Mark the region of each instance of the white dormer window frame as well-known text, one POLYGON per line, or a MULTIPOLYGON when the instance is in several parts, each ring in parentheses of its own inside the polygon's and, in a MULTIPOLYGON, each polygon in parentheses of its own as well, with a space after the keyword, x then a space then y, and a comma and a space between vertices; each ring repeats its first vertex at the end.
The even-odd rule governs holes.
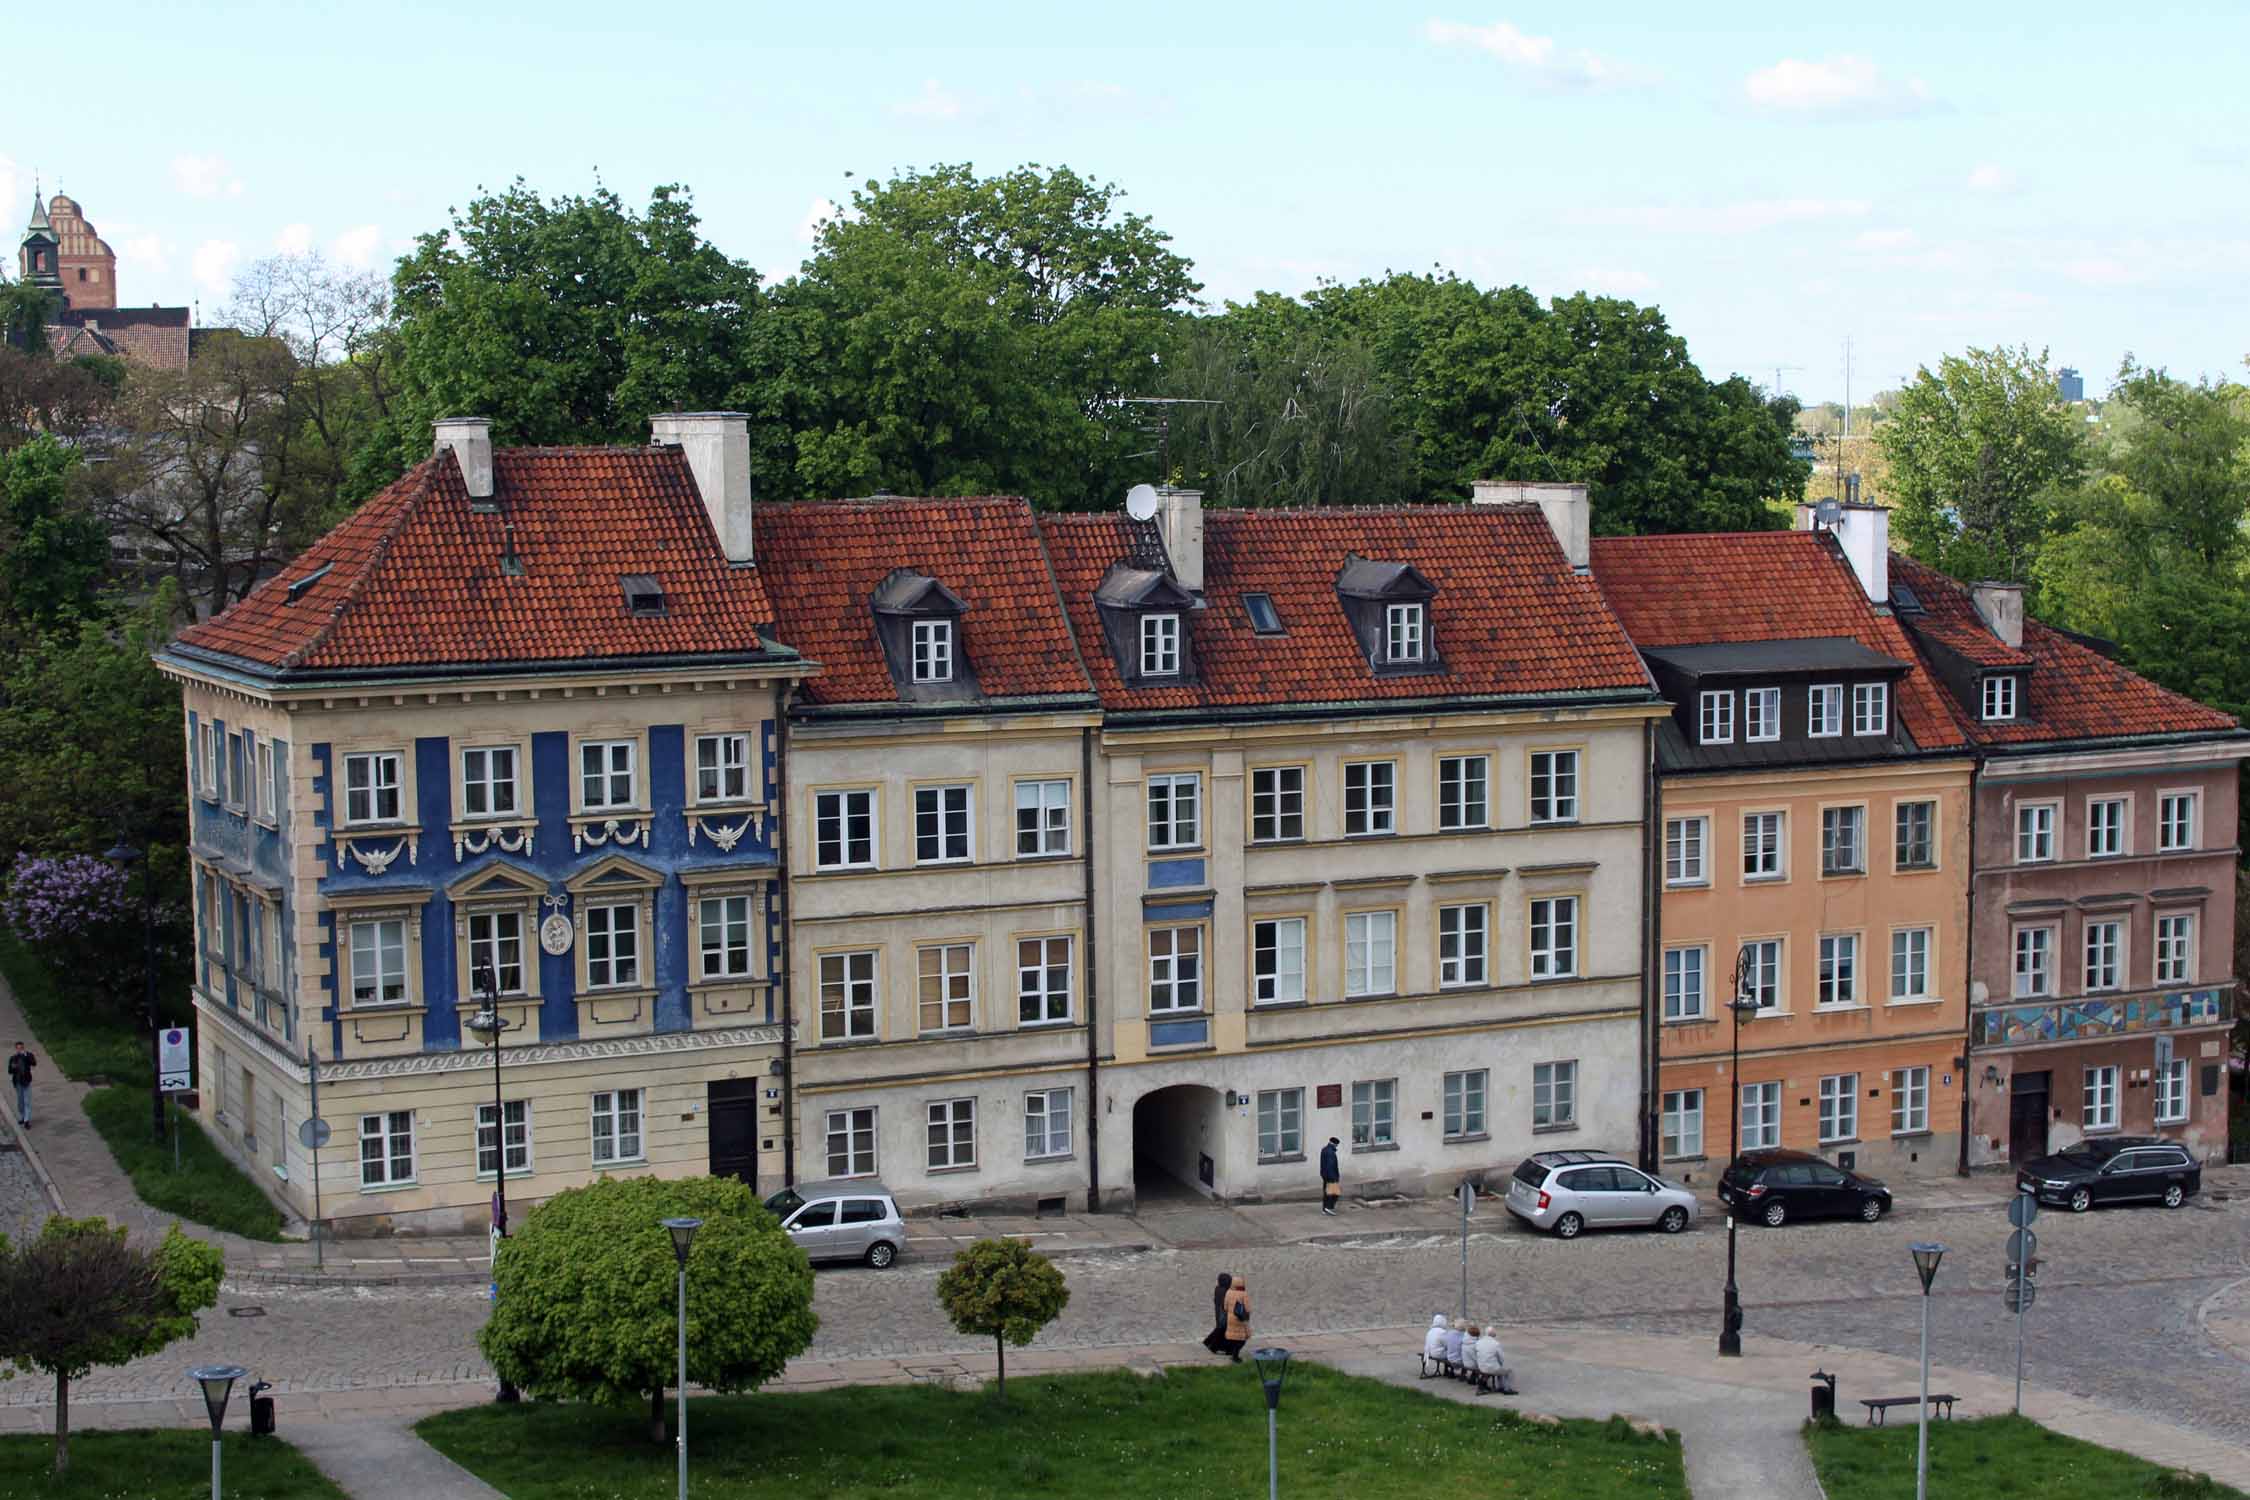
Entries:
POLYGON ((1780 740, 1781 690, 1777 687, 1752 687, 1743 691, 1744 739, 1746 743, 1768 742, 1780 740))
POLYGON ((1141 615, 1139 632, 1139 674, 1144 677, 1175 677, 1180 675, 1180 645, 1181 617, 1178 613, 1164 612, 1141 615))
POLYGON ((1889 704, 1889 684, 1885 682, 1857 683, 1852 688, 1853 715, 1853 735, 1858 736, 1880 736, 1888 733, 1889 704))
POLYGON ((1808 694, 1808 736, 1816 738, 1827 737, 1840 737, 1844 732, 1844 686, 1840 682, 1811 685, 1808 694))
POLYGON ((1699 743, 1706 745, 1732 744, 1735 737, 1735 693, 1731 690, 1705 690, 1699 696, 1699 743))
POLYGON ((1419 663, 1426 659, 1427 621, 1426 605, 1420 602, 1388 604, 1385 611, 1385 653, 1387 661, 1395 663, 1419 663))
POLYGON ((911 628, 911 679, 916 684, 948 683, 954 679, 954 622, 947 618, 913 620, 911 628))
POLYGON ((2011 673, 1987 674, 1982 680, 1982 720, 1986 722, 2006 722, 2015 720, 2018 715, 2019 688, 2017 676, 2011 673))

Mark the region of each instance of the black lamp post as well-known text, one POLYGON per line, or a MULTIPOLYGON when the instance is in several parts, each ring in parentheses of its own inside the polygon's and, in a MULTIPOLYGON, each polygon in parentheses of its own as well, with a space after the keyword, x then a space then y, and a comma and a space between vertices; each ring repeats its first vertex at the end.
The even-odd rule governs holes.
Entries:
POLYGON ((1269 1500, 1278 1500, 1277 1415, 1287 1368, 1292 1354, 1286 1348, 1269 1347, 1253 1350, 1253 1359, 1258 1369, 1265 1395, 1268 1418, 1269 1440, 1269 1500))
MULTIPOLYGON (((480 1002, 478 1011, 464 1024, 491 1050, 493 1062, 496 1163, 493 1225, 493 1273, 496 1286, 498 1242, 507 1236, 505 1119, 501 1077, 501 1043, 504 1032, 515 1025, 501 1017, 497 1008, 498 996, 495 976, 489 964, 479 963, 474 971, 472 984, 480 1002)), ((519 1400, 519 1392, 504 1376, 500 1381, 496 1399, 506 1404, 519 1400)))
POLYGON ((686 1364, 687 1268, 692 1241, 703 1220, 695 1217, 674 1217, 660 1221, 671 1237, 677 1265, 677 1500, 687 1500, 687 1368, 686 1364))
POLYGON ((107 860, 129 875, 134 866, 142 864, 142 921, 144 936, 144 1021, 148 1030, 152 1073, 151 1092, 154 1141, 161 1146, 167 1135, 161 1079, 161 1060, 158 1015, 153 870, 146 868, 143 853, 128 843, 121 834, 117 843, 104 853, 107 860))
POLYGON ((188 1375, 201 1386, 212 1430, 211 1471, 211 1500, 222 1500, 222 1448, 221 1431, 233 1384, 248 1372, 239 1365, 207 1365, 192 1368, 188 1375))
MULTIPOLYGON (((1730 1058, 1730 1166, 1739 1154, 1739 1118, 1742 1103, 1739 1082, 1739 1056, 1740 1028, 1745 1020, 1754 1019, 1760 1007, 1755 997, 1757 964, 1752 947, 1746 943, 1739 948, 1729 1009, 1733 1017, 1732 1042, 1730 1058)), ((1736 1236, 1738 1215, 1732 1203, 1727 1206, 1727 1269, 1722 1327, 1717 1350, 1721 1356, 1738 1357, 1742 1353, 1741 1327, 1743 1319, 1738 1290, 1736 1270, 1736 1236)))

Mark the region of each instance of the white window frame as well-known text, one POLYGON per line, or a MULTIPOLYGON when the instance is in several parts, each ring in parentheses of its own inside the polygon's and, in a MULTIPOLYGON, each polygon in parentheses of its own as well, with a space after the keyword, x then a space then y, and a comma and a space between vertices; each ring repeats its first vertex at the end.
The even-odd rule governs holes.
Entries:
POLYGON ((227 770, 226 805, 237 811, 248 812, 250 805, 250 784, 255 763, 250 731, 229 730, 226 742, 227 770))
POLYGON ((1022 779, 1014 784, 1017 858, 1044 858, 1068 856, 1072 851, 1071 806, 1071 782, 1068 778, 1022 779))
POLYGON ((1346 837, 1373 837, 1394 835, 1397 831, 1397 799, 1398 763, 1394 760, 1345 761, 1343 768, 1344 802, 1344 832, 1346 837))
POLYGON ((2187 852, 2195 849, 2198 841, 2200 794, 2192 790, 2159 793, 2158 852, 2187 852))
POLYGON ((1069 1087, 1029 1091, 1024 1096, 1024 1158, 1026 1162, 1068 1158, 1074 1151, 1074 1090, 1069 1087))
POLYGON ((1150 850, 1185 850, 1201 848, 1201 772, 1189 771, 1150 774, 1146 782, 1148 846, 1150 850))
POLYGON ((344 788, 341 810, 343 827, 361 827, 395 825, 405 821, 405 790, 403 778, 403 753, 398 751, 348 752, 344 757, 344 788), (355 814, 354 800, 363 796, 366 800, 365 815, 355 814), (387 815, 381 809, 386 796, 391 804, 387 815), (364 785, 354 785, 363 770, 364 785))
POLYGON ((976 942, 971 941, 922 943, 915 946, 917 1033, 924 1036, 972 1031, 975 1027, 978 995, 976 942), (934 1005, 936 1022, 932 1025, 931 1014, 934 1005))
POLYGON ((1306 1000, 1306 977, 1309 924, 1303 916, 1270 916, 1252 920, 1252 1004, 1257 1005, 1297 1003, 1306 1000))
POLYGON ((1891 1134, 1897 1136, 1927 1134, 1929 1129, 1928 1117, 1930 1069, 1926 1064, 1892 1070, 1890 1079, 1892 1115, 1891 1134))
POLYGON ((475 1135, 476 1175, 479 1179, 491 1179, 497 1174, 503 1149, 507 1160, 506 1175, 511 1177, 528 1176, 533 1172, 531 1105, 529 1099, 504 1099, 500 1108, 503 1125, 496 1130, 493 1104, 480 1102, 476 1107, 475 1135), (489 1156, 492 1166, 485 1165, 489 1156))
POLYGON ((1829 933, 1818 937, 1815 1003, 1821 1009, 1853 1008, 1859 1005, 1861 992, 1860 935, 1856 933, 1829 933))
POLYGON ((749 894, 721 894, 699 896, 696 908, 697 952, 700 978, 706 981, 750 978, 755 974, 756 944, 754 938, 755 904, 749 894))
POLYGON ((1735 737, 1735 693, 1731 690, 1703 690, 1699 697, 1699 743, 1705 745, 1732 744, 1735 737))
POLYGON ((1529 955, 1530 977, 1534 979, 1575 978, 1579 972, 1579 954, 1581 938, 1580 901, 1574 894, 1533 898, 1529 904, 1529 955))
POLYGON ((1664 1159, 1701 1159, 1704 1155, 1704 1116, 1705 1090, 1698 1088, 1664 1091, 1661 1100, 1660 1151, 1664 1159))
POLYGON ((2083 952, 2082 987, 2086 993, 2102 993, 2122 990, 2126 984, 2128 920, 2121 915, 2085 921, 2082 931, 2082 948, 2083 952))
POLYGON ((635 739, 586 739, 576 745, 576 768, 580 810, 587 813, 634 809, 640 807, 639 746, 635 739), (624 780, 625 795, 622 799, 615 795, 619 778, 624 780))
POLYGON ((2154 967, 2153 982, 2158 985, 2186 985, 2191 983, 2195 969, 2197 917, 2193 912, 2160 912, 2154 918, 2154 967))
POLYGON ((1709 947, 1703 943, 1666 947, 1663 953, 1662 1019, 1666 1022, 1709 1020, 1709 947))
POLYGON ((1568 1129, 1577 1126, 1576 1105, 1578 1073, 1577 1059, 1535 1063, 1533 1067, 1532 1102, 1532 1124, 1534 1131, 1568 1129))
POLYGON ((637 1163, 645 1160, 646 1100, 643 1089, 636 1087, 594 1091, 589 1098, 591 1164, 600 1167, 637 1163))
POLYGON ((2190 1062, 2188 1058, 2175 1056, 2166 1067, 2152 1069, 2152 1123, 2159 1125, 2185 1124, 2190 1116, 2190 1062))
POLYGON ((1176 677, 1180 675, 1180 648, 1181 616, 1176 613, 1149 613, 1141 616, 1139 623, 1139 675, 1143 677, 1176 677))
POLYGON ((517 745, 466 746, 460 750, 462 795, 461 815, 464 820, 512 819, 522 815, 521 758, 517 745), (504 794, 506 806, 500 806, 504 794))
POLYGON ((821 872, 875 868, 879 860, 877 794, 874 788, 838 788, 813 792, 814 869, 821 872), (865 858, 853 859, 854 845, 865 842, 865 858), (866 827, 863 835, 854 835, 853 824, 862 821, 866 827), (833 837, 826 829, 834 827, 833 837))
POLYGON ((1868 871, 1866 825, 1866 808, 1863 804, 1822 807, 1822 876, 1834 878, 1864 876, 1868 871))
POLYGON ((1781 695, 1779 687, 1757 687, 1745 689, 1743 694, 1744 740, 1748 743, 1771 742, 1781 738, 1781 695))
POLYGON ((1258 1091, 1256 1098, 1257 1141, 1259 1160, 1265 1162, 1301 1159, 1304 1153, 1304 1090, 1300 1087, 1258 1091))
POLYGON ((1352 998, 1397 993, 1397 910, 1381 909, 1345 913, 1345 995, 1352 998))
POLYGON ((1785 953, 1783 939, 1777 937, 1747 938, 1742 946, 1751 950, 1752 958, 1749 974, 1751 996, 1761 1011, 1780 1012, 1784 1010, 1785 953))
POLYGON ((2082 1075, 2082 1128, 2088 1132, 2115 1130, 2118 1126, 2118 1100, 2120 1069, 2117 1064, 2084 1067, 2082 1075))
POLYGON ((1531 751, 1529 786, 1531 823, 1564 823, 1578 821, 1580 809, 1580 753, 1575 748, 1531 751))
POLYGON ((2011 941, 2012 996, 2018 999, 2047 998, 2056 995, 2055 952, 2059 929, 2050 924, 2016 926, 2011 941))
POLYGON ((502 907, 498 908, 471 908, 465 915, 467 957, 471 981, 482 966, 490 966, 497 993, 506 997, 527 994, 526 914, 519 909, 502 907))
POLYGON ((1859 1074, 1823 1075, 1818 1084, 1817 1117, 1818 1141, 1823 1146, 1849 1143, 1858 1140, 1859 1074))
POLYGON ((2122 857, 2130 852, 2128 831, 2130 820, 2130 800, 2124 797, 2088 798, 2086 805, 2086 825, 2087 859, 2104 859, 2122 857))
POLYGON ((1068 933, 1019 937, 1016 942, 1018 981, 1018 1026, 1027 1027, 1067 1024, 1074 1016, 1075 938, 1068 933))
POLYGON ((1204 929, 1199 923, 1150 927, 1147 932, 1149 1014, 1169 1016, 1198 1014, 1204 1010, 1204 929))
POLYGON ((1892 931, 1889 995, 1891 1003, 1915 1002, 1931 998, 1929 980, 1935 929, 1927 926, 1897 928, 1892 931))
POLYGON ((877 1108, 865 1106, 826 1111, 823 1120, 824 1148, 828 1176, 831 1180, 877 1176, 879 1136, 877 1108))
POLYGON ((2056 841, 2060 804, 2052 801, 2020 804, 2016 807, 2014 847, 2016 864, 2052 862, 2056 856, 2056 841))
POLYGON ((410 972, 405 920, 401 918, 367 918, 350 921, 346 939, 352 1007, 356 1009, 411 1004, 414 992, 410 972), (395 978, 398 994, 394 999, 384 994, 394 978, 387 961, 395 953, 397 963, 395 978), (375 994, 373 999, 362 999, 358 991, 371 980, 375 994), (372 974, 363 973, 362 958, 372 958, 374 965, 372 974), (369 941, 363 946, 361 936, 363 929, 369 933, 369 941), (386 929, 395 933, 395 946, 388 940, 386 929))
POLYGON ((1489 1069, 1475 1069, 1443 1073, 1441 1128, 1442 1139, 1453 1141, 1486 1137, 1488 1133, 1489 1069))
POLYGON ((1490 827, 1491 802, 1490 789, 1490 757, 1484 753, 1439 757, 1438 827, 1442 831, 1484 830, 1490 827))
POLYGON ((195 792, 205 800, 214 800, 217 794, 216 777, 215 723, 207 718, 198 718, 191 742, 194 762, 193 773, 195 792))
POLYGON ((870 1039, 879 1035, 879 996, 880 950, 864 949, 822 953, 815 958, 818 977, 819 1035, 825 1044, 870 1039), (832 1007, 829 1002, 832 991, 840 1004, 832 1007))
POLYGON ((1354 1150, 1385 1149, 1396 1145, 1397 1088, 1395 1079, 1355 1081, 1352 1086, 1351 1105, 1351 1142, 1354 1150))
POLYGON ((917 684, 939 684, 952 682, 954 675, 954 622, 948 618, 916 619, 911 622, 911 681, 917 684))
POLYGON ((269 736, 260 739, 260 768, 267 787, 264 796, 264 819, 269 825, 278 826, 280 815, 287 803, 287 785, 282 756, 277 753, 275 741, 269 736))
POLYGON ((1854 683, 1852 692, 1853 736, 1880 736, 1889 732, 1889 684, 1885 682, 1854 683))
POLYGON ((1786 813, 1778 810, 1744 812, 1742 816, 1742 878, 1745 882, 1783 880, 1787 878, 1787 832, 1786 813))
POLYGON ((1935 868, 1938 862, 1938 822, 1937 803, 1931 799, 1904 799, 1894 804, 1894 870, 1923 870, 1935 868), (1928 859, 1918 860, 1906 858, 1912 851, 1908 825, 1918 808, 1921 814, 1923 842, 1926 846, 1928 859))
POLYGON ((977 1166, 976 1100, 972 1096, 927 1101, 925 1108, 926 1168, 933 1173, 972 1170, 977 1166))
POLYGON ((1483 902, 1441 905, 1438 910, 1439 952, 1439 988, 1482 987, 1490 982, 1490 905, 1483 902))
POLYGON ((752 793, 750 770, 750 735, 742 730, 697 734, 693 744, 694 754, 695 802, 699 805, 727 804, 750 800, 752 793))
POLYGON ((1392 663, 1422 663, 1426 658, 1427 628, 1427 612, 1424 603, 1388 603, 1385 612, 1385 661, 1392 663))
POLYGON ((914 863, 918 866, 974 863, 975 855, 975 788, 973 783, 918 784, 912 788, 914 825, 914 863))
POLYGON ((1251 842, 1261 844, 1301 841, 1305 837, 1304 788, 1306 769, 1303 765, 1254 766, 1251 771, 1251 842))
POLYGON ((585 959, 586 986, 588 991, 645 988, 641 902, 586 903, 581 913, 585 959), (603 950, 597 956, 597 938, 603 950))
POLYGON ((1840 683, 1815 684, 1808 689, 1808 736, 1814 738, 1841 737, 1844 731, 1844 685, 1840 683))
POLYGON ((1780 1081, 1745 1082, 1739 1086, 1737 1103, 1741 1149, 1746 1150, 1776 1147, 1780 1142, 1780 1081))
POLYGON ((2012 673, 1986 674, 1982 679, 1981 718, 1983 722, 2008 722, 2017 719, 2019 703, 2019 684, 2017 675, 2012 673))
POLYGON ((1665 884, 1673 888, 1709 885, 1710 881, 1709 862, 1709 839, 1710 819, 1706 814, 1667 818, 1665 826, 1665 884))
POLYGON ((362 1114, 359 1125, 360 1183, 362 1191, 411 1185, 416 1181, 418 1162, 415 1139, 416 1118, 412 1109, 362 1114), (377 1153, 370 1157, 368 1147, 374 1145, 377 1153), (377 1167, 375 1174, 370 1177, 369 1166, 377 1167))

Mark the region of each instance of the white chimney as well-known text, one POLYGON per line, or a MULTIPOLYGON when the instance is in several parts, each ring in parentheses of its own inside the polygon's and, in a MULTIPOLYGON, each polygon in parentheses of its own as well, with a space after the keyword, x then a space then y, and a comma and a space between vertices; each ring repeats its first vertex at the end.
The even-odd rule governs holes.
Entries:
POLYGON ((451 448, 461 471, 471 500, 490 500, 494 493, 494 474, 489 419, 482 417, 454 417, 434 420, 434 453, 451 448))
POLYGON ((689 467, 728 561, 744 564, 753 561, 752 484, 746 414, 734 412, 662 413, 651 417, 651 444, 679 447, 689 467))
MULTIPOLYGON (((1888 603, 1889 511, 1885 507, 1867 504, 1841 504, 1832 531, 1871 602, 1888 603)), ((1797 508, 1798 529, 1813 530, 1818 526, 1815 506, 1799 504, 1797 508)))
POLYGON ((1576 482, 1542 482, 1478 480, 1472 482, 1472 504, 1499 504, 1533 502, 1539 506, 1572 568, 1581 575, 1590 571, 1590 498, 1587 484, 1576 482))
POLYGON ((1200 593, 1204 586, 1204 521, 1201 492, 1164 487, 1158 491, 1157 521, 1174 578, 1183 588, 1200 593))
POLYGON ((2021 649, 2023 633, 2023 585, 2014 582, 1982 581, 1971 586, 1972 599, 1978 612, 1997 637, 2010 648, 2021 649))

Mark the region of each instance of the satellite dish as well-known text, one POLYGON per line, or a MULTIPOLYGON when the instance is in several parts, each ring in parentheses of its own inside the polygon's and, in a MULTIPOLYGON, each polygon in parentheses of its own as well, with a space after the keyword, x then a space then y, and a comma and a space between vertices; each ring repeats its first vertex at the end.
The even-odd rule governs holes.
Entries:
POLYGON ((1842 508, 1834 499, 1824 499, 1815 506, 1814 512, 1816 528, 1832 530, 1837 527, 1841 519, 1842 508))
POLYGON ((1130 489, 1126 498, 1126 508, 1129 516, 1136 521, 1149 521, 1156 516, 1159 505, 1158 491, 1150 484, 1140 483, 1130 489))

